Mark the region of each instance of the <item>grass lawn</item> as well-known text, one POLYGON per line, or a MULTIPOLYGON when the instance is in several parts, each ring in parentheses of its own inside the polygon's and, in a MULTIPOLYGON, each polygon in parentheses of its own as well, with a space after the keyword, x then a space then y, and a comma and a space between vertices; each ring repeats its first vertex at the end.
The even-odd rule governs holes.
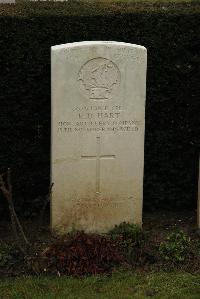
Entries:
POLYGON ((193 0, 80 0, 83 2, 94 2, 99 3, 97 2, 102 3, 100 2, 105 3, 105 2, 108 3, 130 3, 128 4, 133 3, 153 3, 151 4, 159 3, 157 4, 162 3, 191 3, 195 1, 193 0))
POLYGON ((133 274, 130 272, 115 272, 110 278, 102 275, 78 279, 74 278, 40 276, 42 277, 27 277, 15 279, 7 279, 0 282, 0 298, 5 299, 53 299, 53 298, 58 299, 66 298, 71 299, 94 299, 135 299, 151 298, 190 299, 200 299, 200 275, 194 275, 187 273, 168 273, 158 272, 160 273, 133 274))
MULTIPOLYGON (((140 3, 145 4, 143 3, 152 4, 163 4, 161 3, 168 4, 185 3, 189 3, 198 2, 198 0, 76 0, 83 3, 92 3, 90 4, 96 3, 100 3, 107 4, 112 3, 110 4, 117 3, 123 3, 132 4, 136 3, 136 4, 140 3)), ((32 1, 30 0, 16 0, 16 3, 20 3, 32 1)), ((73 2, 73 0, 70 1, 73 2)), ((51 1, 53 0, 48 0, 51 1)), ((65 1, 67 0, 63 0, 65 1)))

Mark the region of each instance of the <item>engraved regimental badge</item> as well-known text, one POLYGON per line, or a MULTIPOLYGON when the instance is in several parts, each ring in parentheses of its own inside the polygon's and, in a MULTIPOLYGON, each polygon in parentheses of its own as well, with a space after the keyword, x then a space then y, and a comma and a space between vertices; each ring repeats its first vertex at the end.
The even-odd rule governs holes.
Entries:
POLYGON ((120 83, 120 73, 118 67, 111 61, 107 59, 99 57, 88 61, 82 66, 78 74, 78 78, 77 79, 80 85, 80 88, 84 95, 93 100, 104 100, 111 99, 115 91, 120 83))

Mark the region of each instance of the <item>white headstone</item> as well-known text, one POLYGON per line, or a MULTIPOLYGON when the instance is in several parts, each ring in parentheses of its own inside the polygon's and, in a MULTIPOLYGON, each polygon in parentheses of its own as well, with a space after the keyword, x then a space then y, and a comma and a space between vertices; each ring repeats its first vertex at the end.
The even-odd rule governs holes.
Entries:
POLYGON ((81 42, 52 46, 52 180, 54 184, 52 198, 52 229, 59 234, 65 233, 73 229, 83 230, 87 232, 105 232, 124 221, 141 225, 142 221, 143 181, 144 149, 145 105, 146 65, 146 49, 142 46, 118 42, 81 42))

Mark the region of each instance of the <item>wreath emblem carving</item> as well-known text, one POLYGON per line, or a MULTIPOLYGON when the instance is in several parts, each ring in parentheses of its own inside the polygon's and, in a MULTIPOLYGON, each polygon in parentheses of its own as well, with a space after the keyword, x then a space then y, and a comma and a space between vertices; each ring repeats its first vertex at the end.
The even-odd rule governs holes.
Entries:
POLYGON ((107 59, 99 57, 94 59, 90 60, 83 65, 79 71, 77 80, 78 80, 81 91, 90 99, 97 100, 105 100, 110 99, 120 83, 120 73, 118 67, 111 61, 107 59))

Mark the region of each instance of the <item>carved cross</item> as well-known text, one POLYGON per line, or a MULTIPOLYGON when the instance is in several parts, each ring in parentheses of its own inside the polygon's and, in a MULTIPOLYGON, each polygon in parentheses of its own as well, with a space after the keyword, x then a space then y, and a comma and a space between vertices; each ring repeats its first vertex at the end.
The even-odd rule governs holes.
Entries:
POLYGON ((101 152, 101 142, 100 137, 96 137, 96 155, 92 156, 93 155, 89 156, 83 155, 80 157, 87 160, 96 160, 96 193, 99 194, 100 192, 100 183, 101 167, 101 163, 100 163, 103 158, 104 160, 111 159, 115 159, 116 156, 114 155, 102 155, 101 152))

